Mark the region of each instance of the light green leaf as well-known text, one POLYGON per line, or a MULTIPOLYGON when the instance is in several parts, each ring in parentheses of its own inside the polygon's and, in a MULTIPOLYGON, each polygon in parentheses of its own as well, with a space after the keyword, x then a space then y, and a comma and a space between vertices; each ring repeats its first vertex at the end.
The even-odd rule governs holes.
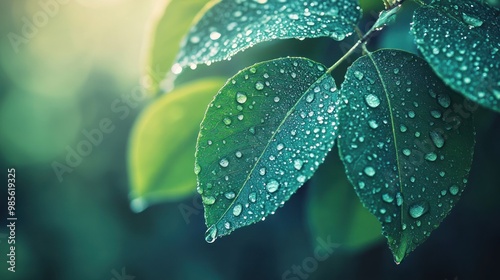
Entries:
POLYGON ((203 9, 211 1, 209 0, 163 0, 158 2, 158 6, 155 11, 158 12, 153 15, 149 24, 149 28, 143 48, 144 49, 143 70, 143 76, 147 79, 144 84, 150 93, 155 94, 159 91, 160 82, 165 78, 165 76, 170 70, 180 49, 181 42, 191 26, 196 20, 197 14, 199 18, 204 11, 203 9))
POLYGON ((331 37, 339 42, 352 33, 361 13, 356 0, 307 1, 303 0, 254 0, 250 1, 232 0, 224 0, 215 5, 205 13, 198 23, 191 29, 177 58, 178 66, 183 67, 206 63, 210 63, 227 59, 239 52, 251 47, 258 43, 277 39, 331 37))
POLYGON ((212 78, 194 82, 176 89, 167 95, 163 96, 145 109, 137 121, 131 134, 128 160, 131 189, 132 209, 142 211, 150 204, 166 200, 178 199, 193 193, 196 187, 196 177, 193 173, 194 157, 197 134, 207 106, 219 88, 224 84, 224 80, 212 78))
POLYGON ((310 178, 334 143, 337 119, 334 112, 338 95, 333 78, 327 73, 324 66, 305 58, 284 58, 256 64, 241 71, 228 81, 211 104, 202 123, 197 145, 195 170, 198 175, 198 190, 204 202, 207 229, 206 242, 213 242, 218 237, 227 235, 236 229, 259 221, 273 213, 289 199, 292 194, 310 178))
POLYGON ((339 110, 339 121, 342 125, 338 144, 347 174, 362 202, 379 220, 395 259, 398 263, 426 239, 441 222, 457 202, 466 185, 468 173, 471 165, 474 143, 474 131, 471 113, 467 111, 469 104, 442 83, 425 61, 412 54, 394 50, 381 50, 358 59, 348 70, 345 81, 342 86, 341 95, 345 105, 339 110))
POLYGON ((449 0, 436 0, 429 5, 423 6, 416 10, 414 16, 414 25, 412 29, 415 36, 418 48, 437 74, 452 88, 474 101, 486 107, 500 112, 500 10, 476 0, 453 1, 449 0))
POLYGON ((340 244, 344 248, 356 250, 369 245, 381 239, 381 227, 377 219, 366 209, 363 206, 356 195, 345 173, 344 168, 340 159, 336 153, 331 152, 312 178, 309 183, 308 194, 306 205, 308 221, 313 237, 322 236, 320 237, 331 236, 332 242, 340 244))

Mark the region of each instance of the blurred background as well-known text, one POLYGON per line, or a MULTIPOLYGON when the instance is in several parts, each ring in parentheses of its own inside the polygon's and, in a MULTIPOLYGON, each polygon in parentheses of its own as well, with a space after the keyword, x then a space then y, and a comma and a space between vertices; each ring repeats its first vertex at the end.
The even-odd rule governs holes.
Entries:
MULTIPOLYGON (((257 224, 239 230, 211 244, 204 241, 205 226, 199 198, 193 185, 188 193, 140 210, 141 205, 130 205, 131 182, 128 163, 129 137, 139 116, 155 99, 141 90, 150 82, 143 72, 144 44, 148 41, 151 19, 165 5, 159 0, 60 0, 41 17, 44 0, 0 0, 0 169, 6 176, 8 168, 16 168, 16 273, 7 271, 7 178, 0 192, 0 279, 49 279, 53 280, 102 279, 126 280, 179 279, 428 279, 494 279, 500 277, 498 271, 500 240, 500 173, 500 115, 481 108, 476 111, 477 139, 475 157, 468 186, 459 203, 428 240, 399 265, 395 264, 376 223, 361 206, 344 176, 335 148, 316 176, 304 186, 276 214, 257 224), (339 244, 323 261, 312 261, 315 249, 323 243, 317 239, 339 244), (80 145, 96 128, 105 131, 97 143, 86 148, 80 145), (306 264, 302 274, 286 273, 306 264), (79 147, 86 152, 79 157, 72 155, 79 147)), ((262 44, 234 57, 231 61, 202 66, 179 77, 178 84, 210 75, 228 78, 240 69, 263 60, 286 56, 305 56, 331 66, 346 50, 345 44, 352 45, 356 38, 352 36, 342 44, 328 39, 288 40, 262 44)), ((417 53, 409 30, 413 6, 409 2, 396 23, 375 36, 367 49, 396 48, 417 53)), ((365 13, 359 28, 365 32, 383 6, 382 1, 360 0, 365 13)), ((334 76, 339 85, 351 60, 335 71, 334 76)), ((173 162, 163 166, 165 173, 176 166, 173 162)), ((159 127, 173 132, 180 127, 159 127)))

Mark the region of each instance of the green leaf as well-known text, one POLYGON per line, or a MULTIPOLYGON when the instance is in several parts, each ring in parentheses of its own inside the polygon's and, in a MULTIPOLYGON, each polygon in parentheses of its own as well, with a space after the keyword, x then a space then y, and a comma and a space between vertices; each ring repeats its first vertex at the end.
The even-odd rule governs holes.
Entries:
POLYGON ((336 116, 334 112, 338 95, 333 78, 327 73, 324 66, 304 58, 283 58, 253 65, 241 71, 228 81, 219 92, 210 106, 202 123, 197 145, 195 170, 198 175, 198 190, 204 202, 207 229, 206 242, 213 242, 217 237, 227 235, 236 229, 256 222, 275 212, 302 185, 310 178, 334 143, 336 127, 336 116))
POLYGON ((210 79, 200 80, 176 89, 167 95, 163 95, 160 99, 146 108, 137 121, 132 131, 129 146, 129 169, 131 189, 132 208, 139 212, 143 210, 150 204, 161 201, 178 199, 194 193, 196 186, 196 177, 193 173, 194 157, 197 134, 207 106, 219 88, 225 83, 223 79, 210 79))
POLYGON ((254 0, 250 1, 232 0, 224 0, 215 5, 205 13, 198 23, 191 29, 185 41, 177 60, 179 68, 205 63, 210 63, 227 59, 239 52, 251 47, 258 43, 278 39, 330 37, 338 41, 340 41, 354 32, 354 27, 360 17, 360 9, 355 0, 316 1, 312 2, 303 0, 254 0))
POLYGON ((164 0, 160 1, 157 9, 158 13, 154 14, 149 25, 149 31, 143 47, 144 51, 143 72, 143 76, 147 78, 145 85, 151 93, 155 94, 159 91, 160 83, 171 69, 175 61, 176 56, 180 49, 181 42, 191 26, 196 20, 196 16, 203 12, 203 7, 211 0, 164 0))
POLYGON ((337 154, 332 152, 327 157, 325 161, 319 168, 309 183, 308 195, 306 203, 308 222, 313 236, 331 236, 332 242, 341 244, 343 248, 357 250, 369 245, 381 239, 381 227, 377 219, 364 207, 357 197, 346 175, 341 161, 337 154))
POLYGON ((443 0, 434 1, 429 5, 421 7, 415 11, 413 31, 419 49, 435 71, 450 87, 476 102, 500 113, 500 10, 478 1, 470 0, 459 1, 443 0))
POLYGON ((394 50, 381 50, 358 59, 348 70, 345 81, 342 86, 341 95, 345 105, 339 112, 339 121, 342 125, 338 144, 347 174, 363 204, 378 218, 382 225, 383 233, 387 238, 396 262, 400 261, 425 240, 440 223, 457 202, 466 185, 468 173, 471 165, 474 143, 474 131, 471 113, 467 111, 469 104, 442 83, 424 60, 412 54, 394 50))

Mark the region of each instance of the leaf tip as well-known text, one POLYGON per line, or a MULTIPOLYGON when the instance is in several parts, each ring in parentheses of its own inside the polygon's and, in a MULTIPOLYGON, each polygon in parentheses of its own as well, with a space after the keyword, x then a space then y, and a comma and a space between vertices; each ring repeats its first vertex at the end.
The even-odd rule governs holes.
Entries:
POLYGON ((412 249, 408 250, 408 245, 405 239, 401 238, 400 240, 389 240, 390 248, 392 252, 394 261, 398 266, 402 261, 408 254, 411 250, 412 249))

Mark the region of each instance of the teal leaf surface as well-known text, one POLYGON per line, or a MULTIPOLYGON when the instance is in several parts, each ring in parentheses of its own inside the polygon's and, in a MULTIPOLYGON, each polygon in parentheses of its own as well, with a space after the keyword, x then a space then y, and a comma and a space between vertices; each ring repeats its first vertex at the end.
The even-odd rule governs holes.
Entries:
POLYGON ((339 120, 340 126, 338 144, 348 177, 362 202, 379 220, 395 259, 398 263, 419 245, 424 242, 457 202, 466 185, 475 143, 472 116, 467 109, 472 107, 463 98, 444 85, 424 60, 407 52, 392 50, 381 50, 360 58, 349 68, 341 90, 341 98, 344 104, 339 111, 339 120))
POLYGON ((249 48, 258 43, 277 39, 331 37, 339 42, 354 32, 354 27, 362 14, 356 0, 338 0, 316 1, 294 0, 222 0, 207 11, 193 27, 185 39, 177 60, 177 67, 193 66, 198 64, 215 62, 227 59, 239 52, 249 48))
POLYGON ((206 241, 211 243, 218 237, 230 234, 235 229, 255 223, 272 214, 288 200, 292 194, 310 178, 332 148, 336 137, 337 119, 335 111, 338 100, 338 93, 333 79, 322 65, 304 58, 283 58, 257 64, 243 70, 230 79, 218 93, 210 105, 202 122, 197 144, 195 172, 198 176, 198 191, 202 196, 205 209, 205 217, 207 228, 206 241))
POLYGON ((443 79, 445 83, 468 98, 488 108, 500 112, 500 10, 476 0, 453 1, 449 0, 435 0, 429 5, 423 6, 416 10, 414 16, 414 25, 412 30, 415 36, 418 48, 437 74, 443 79))

